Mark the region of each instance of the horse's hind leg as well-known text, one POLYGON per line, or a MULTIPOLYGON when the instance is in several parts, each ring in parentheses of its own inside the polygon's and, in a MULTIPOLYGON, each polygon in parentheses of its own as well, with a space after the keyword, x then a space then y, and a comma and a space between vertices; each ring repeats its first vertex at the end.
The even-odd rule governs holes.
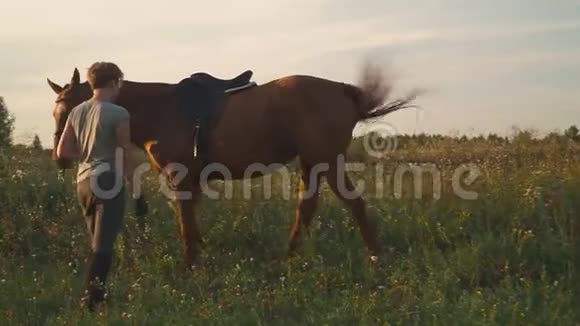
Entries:
POLYGON ((317 206, 321 176, 317 172, 312 166, 302 161, 301 162, 301 175, 297 191, 298 195, 298 205, 296 213, 296 219, 289 237, 289 251, 293 252, 299 244, 301 231, 307 228, 311 222, 317 206))
POLYGON ((355 188, 346 173, 343 163, 332 163, 326 176, 327 181, 331 189, 335 194, 350 210, 360 229, 361 234, 365 243, 373 256, 378 256, 380 251, 378 246, 374 227, 370 225, 367 217, 366 204, 364 200, 359 193, 356 192, 355 188))

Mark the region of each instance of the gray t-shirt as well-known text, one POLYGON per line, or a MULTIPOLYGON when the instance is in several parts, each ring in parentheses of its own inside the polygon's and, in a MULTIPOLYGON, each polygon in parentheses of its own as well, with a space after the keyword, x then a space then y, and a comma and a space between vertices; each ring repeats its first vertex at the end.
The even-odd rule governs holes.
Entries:
POLYGON ((116 152, 119 147, 117 143, 116 133, 116 129, 120 122, 129 118, 129 112, 124 108, 110 102, 103 102, 92 99, 84 102, 73 108, 68 118, 77 140, 80 151, 79 163, 77 175, 77 182, 84 180, 94 172, 100 173, 103 169, 107 171, 118 171, 123 168, 122 163, 122 152, 116 152))

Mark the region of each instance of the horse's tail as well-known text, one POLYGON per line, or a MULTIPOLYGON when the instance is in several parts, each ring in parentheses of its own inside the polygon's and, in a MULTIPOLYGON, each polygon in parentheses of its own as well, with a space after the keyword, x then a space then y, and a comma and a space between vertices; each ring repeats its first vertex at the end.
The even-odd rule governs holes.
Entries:
POLYGON ((388 102, 386 102, 392 90, 392 84, 385 77, 379 68, 371 65, 366 65, 362 73, 361 78, 357 86, 346 84, 345 92, 353 101, 361 120, 365 120, 383 116, 392 112, 407 108, 414 107, 413 100, 419 95, 419 91, 414 91, 405 97, 388 102))

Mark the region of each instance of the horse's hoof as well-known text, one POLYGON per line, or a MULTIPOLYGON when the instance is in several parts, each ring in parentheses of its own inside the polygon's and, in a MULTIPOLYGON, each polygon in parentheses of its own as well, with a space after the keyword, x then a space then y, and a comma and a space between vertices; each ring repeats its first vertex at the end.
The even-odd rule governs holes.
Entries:
POLYGON ((182 263, 179 267, 180 272, 185 273, 187 273, 195 271, 197 267, 196 264, 192 263, 182 263))
POLYGON ((388 258, 383 255, 372 254, 369 258, 369 265, 378 268, 383 268, 387 266, 388 264, 388 258))
POLYGON ((182 262, 179 266, 179 270, 183 273, 190 273, 195 271, 200 268, 199 262, 198 259, 187 259, 182 261, 182 262))
POLYGON ((292 248, 293 249, 289 249, 286 254, 286 259, 291 259, 296 258, 300 256, 296 249, 292 248))

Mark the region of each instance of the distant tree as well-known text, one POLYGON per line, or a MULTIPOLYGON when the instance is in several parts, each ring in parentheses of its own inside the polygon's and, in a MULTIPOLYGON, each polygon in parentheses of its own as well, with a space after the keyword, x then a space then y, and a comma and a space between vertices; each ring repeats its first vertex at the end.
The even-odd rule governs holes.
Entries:
POLYGON ((39 151, 43 149, 42 144, 38 135, 39 134, 35 134, 35 136, 32 143, 32 148, 39 151))
POLYGON ((565 131, 564 135, 570 139, 574 141, 580 141, 580 137, 579 130, 575 125, 572 125, 565 131))
POLYGON ((533 142, 533 131, 531 130, 523 130, 516 128, 514 128, 514 133, 512 137, 513 137, 511 141, 512 143, 513 144, 521 146, 527 146, 532 144, 533 142))
POLYGON ((6 148, 12 146, 12 134, 14 126, 13 127, 14 122, 14 118, 12 114, 8 110, 3 98, 0 95, 0 148, 6 148))
POLYGON ((545 140, 550 141, 555 141, 562 137, 559 133, 555 132, 549 132, 544 138, 545 140))

